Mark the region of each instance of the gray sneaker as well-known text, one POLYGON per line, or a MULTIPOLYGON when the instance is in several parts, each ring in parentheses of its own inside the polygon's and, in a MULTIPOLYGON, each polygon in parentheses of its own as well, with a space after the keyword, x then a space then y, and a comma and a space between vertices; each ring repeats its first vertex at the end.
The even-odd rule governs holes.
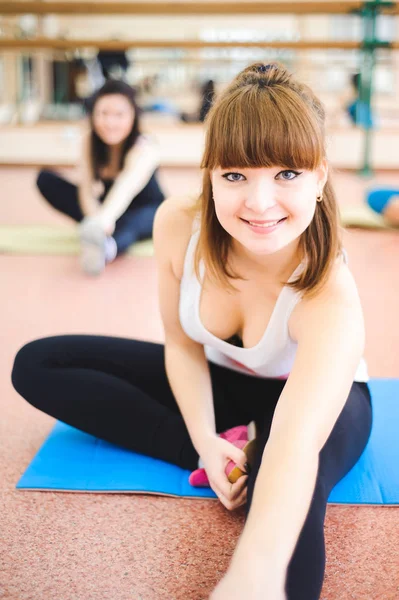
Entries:
POLYGON ((81 252, 80 261, 84 272, 90 275, 97 275, 101 274, 105 267, 106 263, 106 242, 107 236, 99 224, 93 219, 84 219, 79 227, 79 234, 81 246, 81 252))

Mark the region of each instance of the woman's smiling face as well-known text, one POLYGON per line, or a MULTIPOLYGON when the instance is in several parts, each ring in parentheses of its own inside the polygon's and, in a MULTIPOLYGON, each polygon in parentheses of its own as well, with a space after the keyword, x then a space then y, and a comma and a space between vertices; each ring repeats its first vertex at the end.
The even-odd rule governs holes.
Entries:
POLYGON ((249 251, 258 255, 272 254, 300 238, 311 222, 315 213, 317 198, 322 191, 327 179, 327 164, 324 160, 317 170, 298 169, 294 170, 283 167, 237 168, 216 168, 211 173, 211 178, 215 211, 220 224, 232 237, 249 251))
POLYGON ((92 121, 94 130, 104 143, 111 146, 121 144, 128 136, 132 130, 135 117, 135 112, 133 107, 127 98, 121 94, 116 93, 106 95, 101 97, 96 101, 93 112, 92 121))

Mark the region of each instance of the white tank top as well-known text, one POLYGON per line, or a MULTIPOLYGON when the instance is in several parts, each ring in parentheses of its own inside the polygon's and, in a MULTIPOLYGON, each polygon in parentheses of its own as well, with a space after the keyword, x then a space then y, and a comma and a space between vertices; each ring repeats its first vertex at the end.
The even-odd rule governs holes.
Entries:
MULTIPOLYGON (((293 365, 298 344, 289 336, 288 321, 294 308, 301 298, 301 293, 286 285, 282 288, 274 308, 268 325, 259 343, 249 349, 236 346, 215 336, 204 327, 200 318, 200 311, 201 285, 195 274, 194 265, 194 257, 200 231, 196 230, 191 237, 187 249, 184 264, 184 271, 180 286, 179 316, 182 328, 190 338, 204 346, 206 356, 208 360, 219 365, 245 374, 265 378, 287 379, 293 365)), ((362 358, 353 380, 358 381, 368 381, 366 362, 362 358)), ((301 263, 288 280, 293 281, 304 267, 301 263)), ((204 276, 204 264, 200 262, 200 277, 204 276)))

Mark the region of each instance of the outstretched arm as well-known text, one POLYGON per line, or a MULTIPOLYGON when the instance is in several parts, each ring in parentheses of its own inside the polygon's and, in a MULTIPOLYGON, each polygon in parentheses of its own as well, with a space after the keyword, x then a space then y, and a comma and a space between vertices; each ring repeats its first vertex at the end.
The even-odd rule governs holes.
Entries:
POLYGON ((101 223, 106 230, 113 226, 118 218, 124 213, 132 201, 144 188, 149 181, 159 162, 158 155, 153 144, 141 138, 127 155, 123 170, 119 173, 98 212, 97 215, 101 223))
POLYGON ((78 191, 79 204, 82 212, 85 217, 96 215, 101 205, 97 197, 94 192, 94 183, 91 164, 90 147, 90 132, 86 131, 82 137, 80 163, 79 162, 80 180, 78 191))
MULTIPOLYGON (((247 522, 237 547, 225 582, 221 583, 220 589, 230 581, 233 586, 234 572, 241 572, 241 580, 245 580, 246 574, 264 592, 270 584, 276 589, 283 590, 287 568, 309 509, 316 481, 319 453, 327 440, 347 399, 364 346, 364 328, 361 306, 353 279, 345 267, 334 282, 313 300, 303 301, 299 307, 291 334, 299 342, 294 366, 278 402, 273 419, 270 436, 264 450, 261 466, 258 473, 251 507, 247 522)), ((253 596, 246 596, 252 600, 263 597, 255 591, 253 596)), ((218 600, 228 596, 216 594, 211 599, 218 600)))

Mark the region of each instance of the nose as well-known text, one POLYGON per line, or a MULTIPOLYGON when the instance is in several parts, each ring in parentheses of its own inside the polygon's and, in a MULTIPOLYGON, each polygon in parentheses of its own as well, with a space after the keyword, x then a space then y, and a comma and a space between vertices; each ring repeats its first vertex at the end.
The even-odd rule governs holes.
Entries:
POLYGON ((111 115, 112 116, 108 116, 105 120, 105 126, 110 128, 114 127, 116 123, 116 118, 111 115))
POLYGON ((248 190, 248 192, 245 204, 247 208, 257 214, 262 214, 276 205, 273 183, 267 178, 261 177, 252 183, 248 190))

